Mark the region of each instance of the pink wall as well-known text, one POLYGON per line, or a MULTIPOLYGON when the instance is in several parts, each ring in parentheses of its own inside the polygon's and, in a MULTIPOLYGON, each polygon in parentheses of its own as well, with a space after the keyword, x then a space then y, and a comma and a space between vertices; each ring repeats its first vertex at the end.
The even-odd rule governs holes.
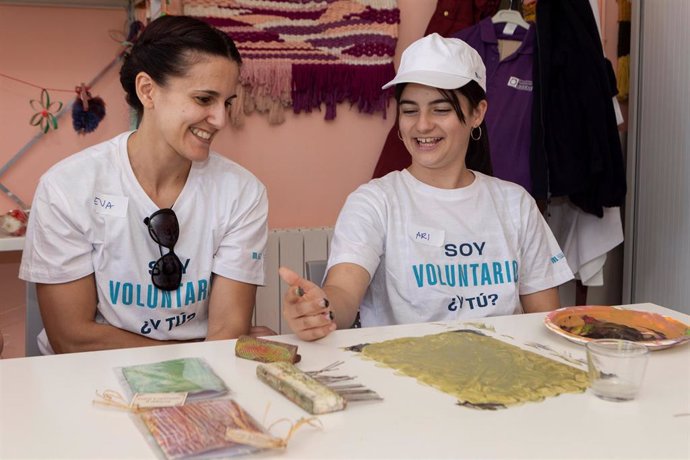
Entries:
MULTIPOLYGON (((388 117, 362 115, 346 106, 339 106, 336 120, 327 123, 320 112, 296 115, 288 114, 287 121, 279 126, 270 126, 262 115, 251 115, 241 129, 228 128, 214 144, 214 148, 253 171, 267 186, 270 200, 270 228, 332 226, 347 194, 370 177, 386 136, 393 122, 394 104, 392 100, 388 117)), ((0 72, 49 88, 70 89, 80 82, 90 80, 118 53, 119 45, 109 37, 108 30, 124 30, 126 18, 125 10, 5 6, 0 5, 0 72)), ((50 166, 70 154, 128 129, 128 113, 115 67, 94 86, 92 93, 106 100, 108 114, 95 133, 80 137, 73 131, 69 114, 61 118, 59 129, 46 135, 0 178, 0 182, 30 204, 39 177, 50 166)), ((27 122, 33 113, 28 101, 39 96, 40 90, 0 77, 0 167, 37 133, 37 129, 27 122)), ((399 0, 401 22, 398 52, 421 35, 435 7, 436 0, 399 0)), ((615 58, 617 8, 615 0, 599 0, 607 55, 615 58)), ((17 206, 5 194, 0 193, 0 213, 17 206)), ((71 93, 51 92, 53 98, 67 103, 74 97, 71 93)))
MULTIPOLYGON (((346 106, 340 106, 335 121, 325 122, 321 112, 297 115, 289 114, 285 123, 279 126, 270 126, 265 118, 259 115, 251 115, 242 129, 229 129, 213 144, 215 149, 248 168, 267 186, 270 203, 270 228, 332 226, 348 193, 370 178, 385 138, 393 122, 394 104, 391 100, 388 117, 362 115, 346 106)), ((0 6, 0 72, 49 88, 70 89, 83 81, 89 81, 114 58, 118 51, 118 44, 108 36, 108 30, 124 30, 126 18, 125 10, 0 6)), ((0 178, 0 182, 30 204, 39 177, 47 168, 68 155, 129 129, 128 113, 115 67, 93 87, 92 94, 102 97, 107 105, 107 116, 95 132, 84 136, 77 135, 72 128, 70 114, 62 116, 58 130, 49 132, 0 178)), ((33 113, 28 101, 39 97, 40 90, 0 77, 0 167, 37 133, 37 128, 30 126, 28 122, 33 113)), ((399 47, 403 47, 421 35, 435 5, 435 0, 399 0, 402 21, 399 47)), ((0 192, 0 213, 17 206, 0 192)), ((69 93, 51 92, 53 98, 69 104, 74 95, 69 93)))

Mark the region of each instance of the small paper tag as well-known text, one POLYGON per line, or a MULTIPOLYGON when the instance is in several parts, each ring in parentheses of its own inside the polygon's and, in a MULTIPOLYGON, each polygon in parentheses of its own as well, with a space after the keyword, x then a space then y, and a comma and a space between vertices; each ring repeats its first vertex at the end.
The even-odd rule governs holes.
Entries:
POLYGON ((120 217, 125 217, 127 213, 128 201, 128 197, 102 194, 95 194, 92 204, 97 214, 110 215, 120 217))
POLYGON ((517 27, 518 27, 517 24, 511 23, 506 23, 506 24, 503 30, 503 34, 508 35, 513 35, 517 27))
POLYGON ((412 229, 410 232, 410 237, 415 241, 419 243, 427 245, 436 247, 440 247, 444 243, 445 239, 445 231, 436 229, 416 227, 412 227, 412 229))
POLYGON ((139 408, 168 407, 179 406, 184 405, 188 393, 170 392, 172 393, 136 393, 132 399, 131 406, 139 408))

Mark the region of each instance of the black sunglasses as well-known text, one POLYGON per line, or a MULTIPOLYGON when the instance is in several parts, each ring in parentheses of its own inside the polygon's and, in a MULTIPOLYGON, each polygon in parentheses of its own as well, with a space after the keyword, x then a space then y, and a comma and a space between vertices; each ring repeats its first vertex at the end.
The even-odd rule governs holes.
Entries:
POLYGON ((150 236, 159 246, 161 256, 156 262, 151 272, 152 282, 157 288, 167 291, 171 291, 176 290, 179 286, 181 281, 183 270, 182 264, 178 256, 174 252, 174 248, 179 236, 179 224, 173 209, 165 208, 154 212, 151 216, 144 219, 144 223, 147 225, 150 236), (169 249, 168 253, 163 255, 163 247, 169 249))

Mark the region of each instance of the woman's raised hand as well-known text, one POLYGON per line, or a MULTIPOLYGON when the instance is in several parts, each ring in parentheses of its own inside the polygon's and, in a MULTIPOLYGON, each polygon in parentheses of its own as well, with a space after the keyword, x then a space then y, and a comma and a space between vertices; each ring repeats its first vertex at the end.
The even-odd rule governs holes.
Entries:
POLYGON ((293 271, 285 267, 280 267, 279 272, 280 276, 289 286, 283 297, 283 308, 282 313, 289 326, 296 335, 303 340, 312 341, 324 337, 336 329, 336 324, 325 292, 316 284, 301 277, 293 271))

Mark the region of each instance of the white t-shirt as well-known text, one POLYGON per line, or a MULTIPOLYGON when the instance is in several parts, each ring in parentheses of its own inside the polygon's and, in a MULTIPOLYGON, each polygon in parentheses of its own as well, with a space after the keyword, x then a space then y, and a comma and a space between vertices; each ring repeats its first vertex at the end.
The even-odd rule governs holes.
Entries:
POLYGON ((475 179, 471 185, 456 189, 441 189, 419 182, 406 170, 393 172, 361 186, 349 196, 337 220, 327 268, 346 262, 363 266, 371 275, 371 282, 360 306, 362 326, 372 326, 505 315, 522 312, 519 296, 536 292, 562 284, 573 277, 561 250, 531 196, 519 185, 474 172, 475 179))
MULTIPOLYGON (((174 249, 184 268, 181 285, 176 291, 162 291, 152 285, 150 269, 161 256, 161 249, 150 236, 144 219, 160 209, 145 192, 135 177, 127 155, 128 132, 69 157, 55 165, 42 176, 33 201, 19 275, 23 280, 51 284, 68 282, 95 273, 98 301, 96 320, 149 338, 161 340, 184 340, 206 338, 212 273, 241 282, 260 285, 264 283, 263 255, 267 238, 267 198, 265 188, 249 171, 213 151, 204 162, 193 162, 186 184, 172 208, 179 222, 180 234, 174 249)), ((52 353, 43 331, 38 347, 45 353, 52 353)))

